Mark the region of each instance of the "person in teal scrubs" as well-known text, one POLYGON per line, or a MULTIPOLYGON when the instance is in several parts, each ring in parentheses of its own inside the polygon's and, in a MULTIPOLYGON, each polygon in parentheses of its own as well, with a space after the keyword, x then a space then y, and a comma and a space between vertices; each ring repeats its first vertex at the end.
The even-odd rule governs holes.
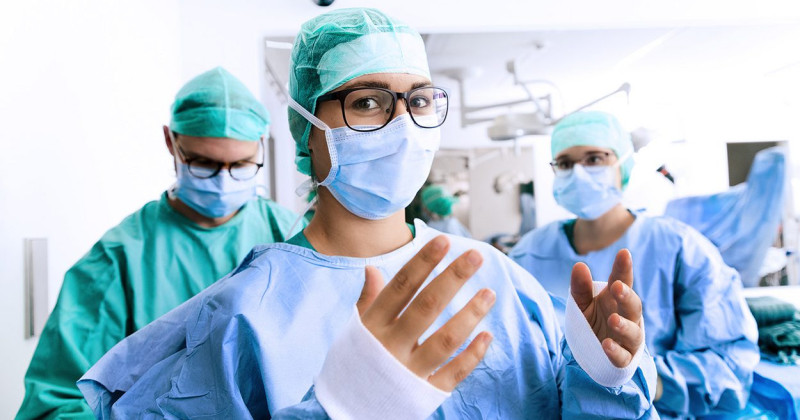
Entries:
POLYGON ((66 273, 56 306, 45 327, 25 377, 26 395, 16 418, 79 418, 94 419, 93 415, 75 383, 98 359, 118 342, 190 298, 230 272, 255 245, 284 241, 297 215, 273 202, 256 195, 256 183, 263 161, 263 137, 268 129, 268 113, 243 84, 223 68, 215 68, 194 78, 180 90, 172 107, 172 122, 164 131, 166 145, 174 158, 177 175, 177 183, 159 199, 148 203, 110 230, 66 273))

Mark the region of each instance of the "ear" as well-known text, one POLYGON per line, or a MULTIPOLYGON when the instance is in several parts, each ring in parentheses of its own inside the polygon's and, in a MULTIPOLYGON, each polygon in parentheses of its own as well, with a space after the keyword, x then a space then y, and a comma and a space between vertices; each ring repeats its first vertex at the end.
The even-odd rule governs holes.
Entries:
POLYGON ((170 134, 170 130, 168 126, 163 124, 162 128, 166 146, 167 146, 169 151, 171 155, 175 155, 173 146, 172 142, 172 138, 170 134))

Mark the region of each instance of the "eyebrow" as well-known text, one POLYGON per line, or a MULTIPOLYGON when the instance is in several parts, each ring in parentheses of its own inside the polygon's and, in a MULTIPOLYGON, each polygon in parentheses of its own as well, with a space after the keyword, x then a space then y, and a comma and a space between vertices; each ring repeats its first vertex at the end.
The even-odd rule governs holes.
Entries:
MULTIPOLYGON (((612 154, 612 152, 597 150, 591 150, 584 153, 583 152, 582 158, 590 155, 599 154, 612 154)), ((563 155, 563 156, 556 157, 555 161, 556 160, 560 160, 565 159, 572 157, 568 155, 563 155)))
POLYGON ((215 159, 189 151, 187 151, 178 145, 179 149, 186 159, 190 159, 195 160, 200 159, 204 159, 209 161, 225 163, 226 164, 230 163, 245 162, 253 162, 258 159, 260 147, 256 151, 254 154, 244 159, 237 160, 232 162, 225 162, 219 161, 215 159))
POLYGON ((348 89, 351 88, 367 87, 380 88, 389 89, 389 84, 384 82, 372 81, 359 81, 361 82, 356 82, 349 86, 348 85, 348 89))
POLYGON ((425 81, 427 82, 417 82, 412 85, 412 90, 415 89, 419 88, 424 87, 432 86, 432 84, 433 83, 425 81))
MULTIPOLYGON (((361 82, 356 82, 351 85, 347 87, 348 89, 364 87, 390 89, 389 84, 385 82, 373 81, 359 81, 361 82)), ((411 90, 423 87, 432 86, 432 83, 426 81, 424 82, 417 82, 412 85, 411 90)))

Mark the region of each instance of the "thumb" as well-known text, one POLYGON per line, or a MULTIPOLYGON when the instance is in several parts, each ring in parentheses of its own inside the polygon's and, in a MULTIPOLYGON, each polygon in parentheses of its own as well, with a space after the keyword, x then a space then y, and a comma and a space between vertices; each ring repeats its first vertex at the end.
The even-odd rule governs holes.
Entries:
POLYGON ((384 283, 383 278, 380 272, 376 267, 370 266, 365 266, 365 281, 360 295, 357 301, 356 305, 360 316, 363 316, 367 309, 371 306, 375 299, 382 289, 384 283))
POLYGON ((571 294, 578 307, 582 312, 586 310, 589 305, 593 302, 594 297, 592 279, 591 273, 588 267, 585 263, 579 262, 574 265, 571 276, 571 282, 570 286, 571 290, 571 294))

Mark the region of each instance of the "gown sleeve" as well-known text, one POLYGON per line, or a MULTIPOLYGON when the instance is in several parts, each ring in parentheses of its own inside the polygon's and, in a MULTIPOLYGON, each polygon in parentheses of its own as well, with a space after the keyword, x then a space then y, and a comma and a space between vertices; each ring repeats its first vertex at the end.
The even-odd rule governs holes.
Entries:
POLYGON ((644 352, 631 378, 620 386, 606 387, 597 383, 576 360, 563 335, 553 307, 557 299, 547 293, 537 280, 521 267, 511 263, 510 273, 522 302, 529 314, 532 322, 538 324, 548 341, 553 368, 558 374, 561 414, 563 419, 605 419, 609 418, 632 419, 658 418, 652 403, 655 393, 656 379, 654 362, 644 345, 640 351, 644 352))
POLYGON ((687 229, 676 265, 676 307, 677 327, 675 348, 656 357, 657 372, 662 381, 663 396, 655 405, 666 413, 695 416, 721 411, 738 411, 744 407, 748 397, 754 370, 759 360, 756 323, 749 311, 742 293, 742 286, 738 273, 723 262, 719 253, 711 243, 692 229, 687 229))
POLYGON ((66 273, 56 305, 45 326, 24 379, 25 387, 25 397, 17 415, 17 419, 40 418, 52 419, 67 418, 95 418, 76 385, 76 381, 107 351, 125 337, 128 313, 120 270, 119 258, 101 240, 66 273))

